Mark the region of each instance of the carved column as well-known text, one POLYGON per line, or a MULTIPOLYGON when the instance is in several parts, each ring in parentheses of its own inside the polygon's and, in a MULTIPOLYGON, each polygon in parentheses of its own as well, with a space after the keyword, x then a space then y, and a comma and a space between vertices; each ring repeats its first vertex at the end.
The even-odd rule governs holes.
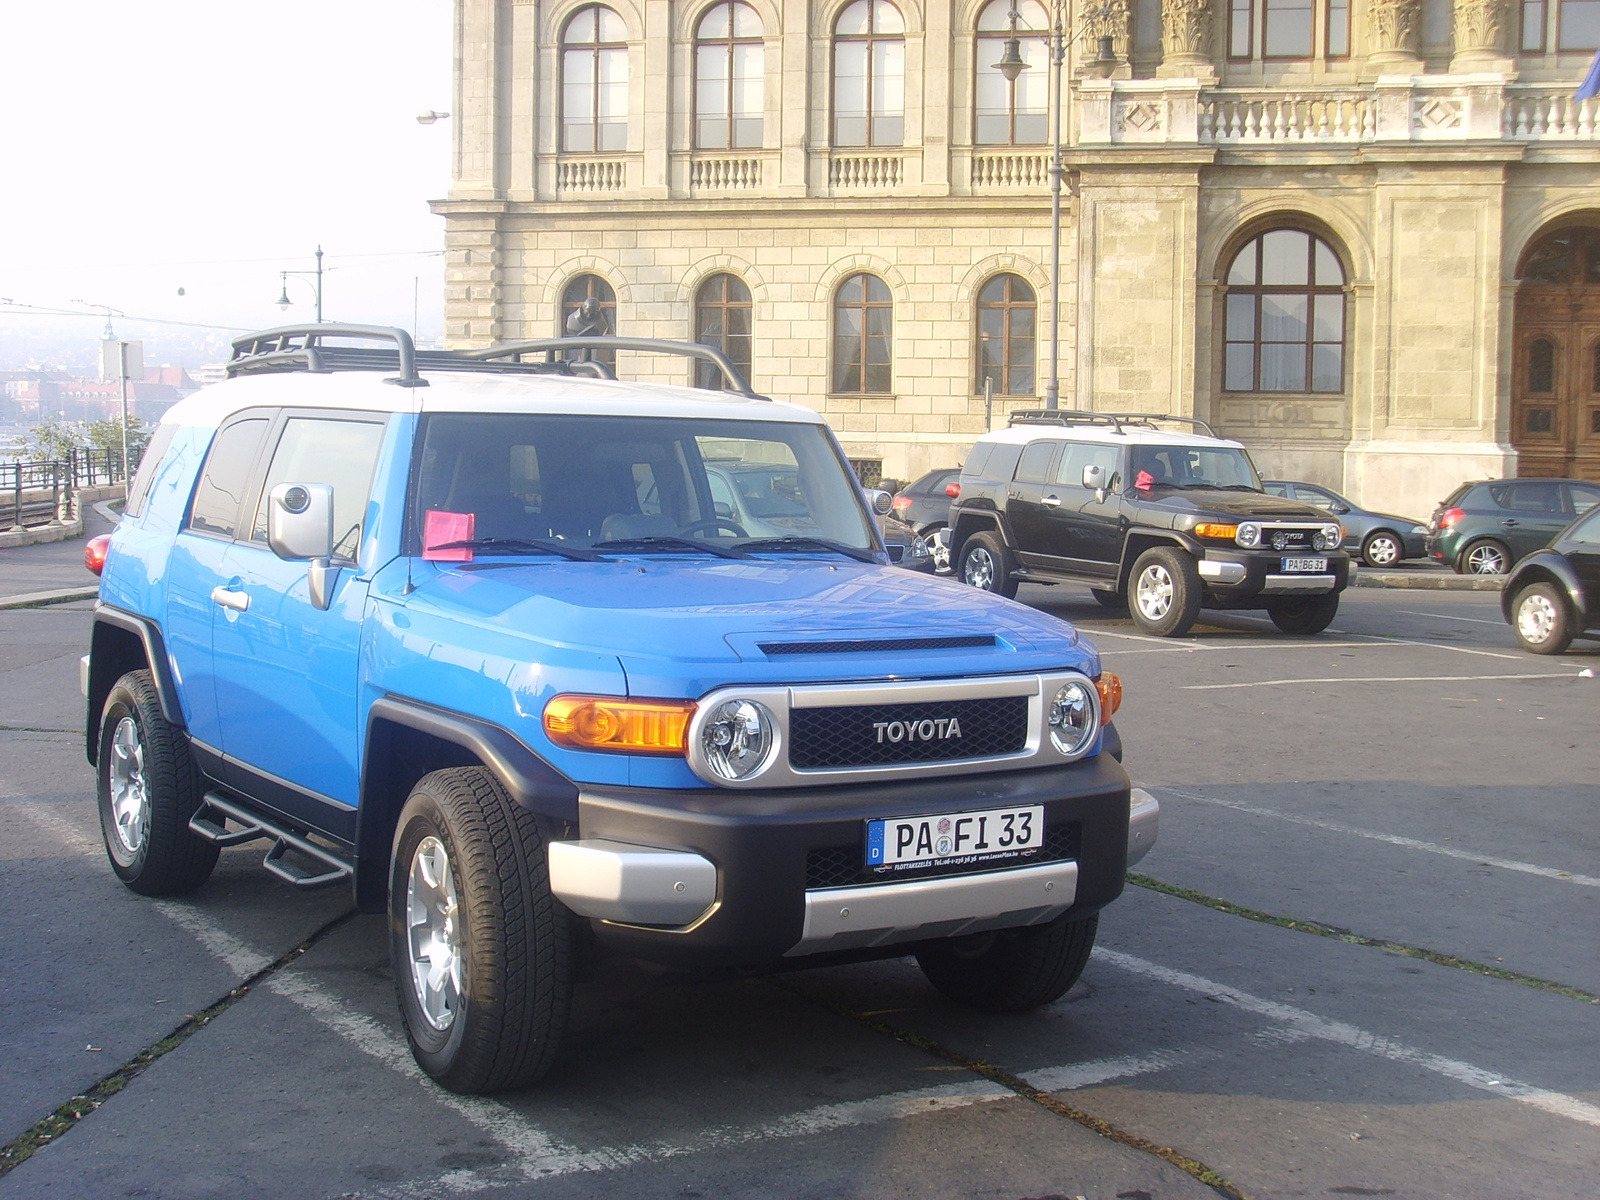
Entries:
POLYGON ((1419 53, 1422 16, 1422 0, 1368 0, 1366 14, 1366 55, 1362 73, 1363 79, 1371 79, 1383 74, 1414 74, 1422 72, 1422 60, 1419 53))
POLYGON ((1454 51, 1450 66, 1451 75, 1489 72, 1515 76, 1515 62, 1506 52, 1507 39, 1514 24, 1513 11, 1510 0, 1455 0, 1453 17, 1454 51))
POLYGON ((1198 78, 1214 83, 1216 76, 1212 53, 1213 6, 1210 0, 1162 0, 1162 61, 1157 70, 1157 77, 1198 78))

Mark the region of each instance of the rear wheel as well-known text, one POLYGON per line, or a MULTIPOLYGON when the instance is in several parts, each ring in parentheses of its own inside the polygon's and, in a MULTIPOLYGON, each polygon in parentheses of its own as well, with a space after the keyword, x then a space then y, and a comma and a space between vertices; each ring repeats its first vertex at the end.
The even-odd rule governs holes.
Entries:
POLYGON ((193 891, 208 879, 218 858, 218 847, 189 831, 188 823, 201 803, 201 791, 185 735, 164 719, 151 672, 140 670, 123 675, 111 689, 102 711, 97 760, 97 796, 103 839, 114 872, 130 889, 148 896, 169 896, 193 891))
POLYGON ((1480 574, 1504 574, 1511 566, 1511 555, 1508 547, 1495 539, 1483 539, 1472 543, 1463 551, 1456 565, 1457 573, 1480 574))
POLYGON ((1283 632, 1302 635, 1312 635, 1324 631, 1335 617, 1338 609, 1339 593, 1329 593, 1323 595, 1283 598, 1269 602, 1267 611, 1274 624, 1283 632))
POLYGON ((1367 536, 1362 545, 1361 552, 1362 559, 1368 566, 1379 569, 1393 565, 1403 557, 1404 551, 1400 538, 1389 530, 1377 530, 1367 536))
POLYGON ((1518 592, 1511 606, 1512 624, 1518 638, 1525 649, 1538 654, 1561 654, 1569 647, 1574 635, 1572 613, 1560 589, 1552 583, 1541 581, 1527 585, 1518 592))
POLYGON ((1195 560, 1184 551, 1163 545, 1146 550, 1134 564, 1129 587, 1130 614, 1141 629, 1155 636, 1180 636, 1190 630, 1198 615, 1201 598, 1201 587, 1195 560))
POLYGON ((527 1086, 544 1073, 554 1061, 570 1006, 569 915, 550 893, 543 840, 532 813, 514 802, 490 771, 473 767, 436 771, 418 782, 401 813, 394 842, 389 901, 391 951, 399 1002, 412 1052, 425 1071, 444 1087, 460 1093, 487 1093, 527 1086))
POLYGON ((1062 997, 1079 978, 1090 956, 1097 930, 1097 916, 1069 920, 1065 916, 1041 926, 970 935, 924 946, 915 957, 925 976, 933 986, 956 1003, 991 1012, 1016 1012, 1036 1008, 1062 997))
POLYGON ((1015 567, 1010 553, 993 533, 984 532, 972 535, 962 547, 960 559, 960 579, 969 585, 1007 597, 1015 597, 1019 583, 1014 574, 1015 567))

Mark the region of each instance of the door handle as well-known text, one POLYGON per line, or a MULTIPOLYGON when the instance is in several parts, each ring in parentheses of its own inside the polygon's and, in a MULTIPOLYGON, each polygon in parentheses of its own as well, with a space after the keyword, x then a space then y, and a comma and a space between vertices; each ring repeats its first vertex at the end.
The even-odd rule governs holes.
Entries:
POLYGON ((1042 497, 1041 504, 1048 507, 1058 507, 1061 503, 1060 498, 1052 494, 1042 497))
POLYGON ((212 589, 211 596, 212 601, 219 605, 242 613, 248 609, 250 601, 249 595, 244 592, 231 590, 224 586, 220 585, 212 589))
POLYGON ((1505 528, 1513 528, 1518 526, 1519 522, 1514 519, 1507 518, 1500 521, 1501 526, 1505 528))

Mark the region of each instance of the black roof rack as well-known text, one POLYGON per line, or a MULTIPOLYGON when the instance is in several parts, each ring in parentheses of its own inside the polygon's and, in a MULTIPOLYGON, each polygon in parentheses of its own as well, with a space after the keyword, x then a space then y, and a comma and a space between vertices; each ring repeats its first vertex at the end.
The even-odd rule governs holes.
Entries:
POLYGON ((632 350, 705 359, 720 369, 729 391, 749 398, 766 399, 753 391, 739 369, 720 351, 709 345, 657 339, 593 336, 558 337, 509 343, 478 350, 417 351, 409 332, 395 327, 336 324, 278 327, 234 339, 232 357, 227 366, 227 377, 278 372, 396 371, 397 375, 384 381, 403 387, 427 387, 420 370, 507 374, 561 374, 616 379, 608 364, 589 357, 566 357, 576 351, 632 350), (393 348, 329 344, 326 339, 390 342, 393 348), (527 354, 543 354, 542 360, 524 361, 527 354))
POLYGON ((1101 413, 1078 410, 1047 409, 1043 410, 1017 410, 1010 414, 1010 425, 1101 426, 1120 434, 1127 428, 1158 429, 1158 423, 1167 422, 1191 426, 1206 436, 1214 438, 1218 436, 1208 423, 1197 418, 1167 414, 1141 413, 1101 413))

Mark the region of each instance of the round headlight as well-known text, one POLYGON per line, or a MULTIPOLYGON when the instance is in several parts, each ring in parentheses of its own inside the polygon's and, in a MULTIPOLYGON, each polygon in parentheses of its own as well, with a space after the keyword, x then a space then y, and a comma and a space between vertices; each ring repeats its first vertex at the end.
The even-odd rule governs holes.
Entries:
POLYGON ((1342 526, 1338 524, 1330 524, 1324 527, 1324 533, 1327 549, 1336 550, 1342 545, 1344 538, 1344 532, 1342 526))
POLYGON ((1235 540, 1241 547, 1252 548, 1258 546, 1261 538, 1261 527, 1253 522, 1244 522, 1239 525, 1236 533, 1235 540))
POLYGON ((1098 726, 1094 686, 1086 680, 1081 682, 1074 680, 1060 687, 1052 700, 1048 716, 1050 735, 1055 748, 1064 755, 1074 756, 1086 750, 1096 733, 1098 726))
POLYGON ((761 705, 749 700, 728 700, 717 706, 702 726, 700 733, 701 749, 707 763, 716 774, 728 780, 744 779, 763 768, 770 757, 774 742, 774 721, 770 712, 761 705))

